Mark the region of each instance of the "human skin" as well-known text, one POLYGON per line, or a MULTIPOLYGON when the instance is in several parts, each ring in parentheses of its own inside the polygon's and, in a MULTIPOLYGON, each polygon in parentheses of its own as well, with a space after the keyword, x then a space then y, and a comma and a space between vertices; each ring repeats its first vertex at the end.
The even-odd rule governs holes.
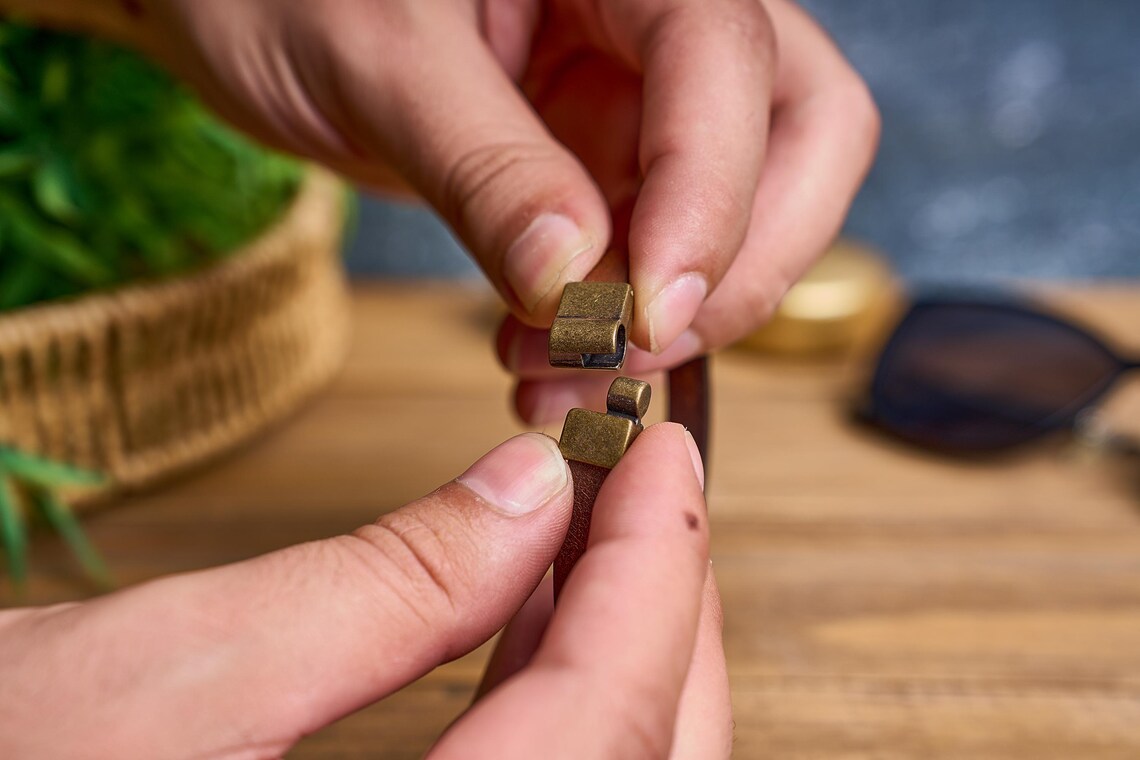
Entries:
POLYGON ((79 604, 0 611, 0 756, 13 757, 278 758, 304 736, 407 685, 436 666, 476 648, 512 619, 491 662, 480 698, 451 725, 429 753, 429 758, 719 758, 731 754, 731 710, 721 634, 720 604, 708 559, 708 535, 699 463, 691 437, 677 425, 661 424, 643 432, 599 493, 589 547, 567 581, 556 609, 545 574, 564 536, 573 497, 568 469, 552 439, 529 433, 505 442, 448 485, 348 535, 300 545, 236 564, 157 580, 79 604))
MULTIPOLYGON (((366 187, 414 193, 433 206, 457 233, 512 310, 498 337, 500 356, 517 377, 516 408, 532 423, 556 418, 608 381, 553 374, 545 364, 546 332, 566 281, 628 278, 636 293, 629 370, 650 373, 733 341, 768 318, 781 296, 834 236, 875 151, 879 117, 865 87, 820 29, 789 0, 532 0, 0 0, 0 7, 43 22, 93 32, 138 48, 188 83, 222 116, 267 144, 322 162, 366 187)), ((517 612, 552 560, 566 527, 570 498, 566 473, 554 496, 490 497, 463 478, 353 536, 300 546, 242 564, 166 579, 76 606, 5 612, 0 620, 4 725, 20 726, 1 755, 277 756, 304 734, 391 692, 488 637, 517 612), (504 517, 523 503, 533 507, 525 516, 504 517)), ((588 549, 552 614, 543 589, 522 609, 487 677, 488 694, 445 734, 433 752, 439 757, 721 757, 729 754, 731 720, 715 586, 707 566, 707 523, 691 532, 687 515, 704 513, 698 476, 679 464, 693 447, 678 427, 662 426, 643 433, 603 488, 588 549)), ((540 485, 547 465, 508 442, 479 477, 540 485)))
POLYGON ((873 157, 879 130, 878 114, 865 86, 820 28, 790 0, 330 0, 291 3, 268 0, 0 0, 0 8, 16 9, 48 23, 84 28, 135 46, 187 81, 222 116, 266 143, 323 162, 365 187, 411 191, 431 204, 456 232, 512 310, 497 341, 504 365, 518 376, 517 409, 529 423, 546 423, 599 392, 602 380, 552 372, 545 362, 545 334, 566 281, 628 278, 636 292, 629 371, 650 373, 728 344, 765 322, 783 295, 833 238, 873 157))

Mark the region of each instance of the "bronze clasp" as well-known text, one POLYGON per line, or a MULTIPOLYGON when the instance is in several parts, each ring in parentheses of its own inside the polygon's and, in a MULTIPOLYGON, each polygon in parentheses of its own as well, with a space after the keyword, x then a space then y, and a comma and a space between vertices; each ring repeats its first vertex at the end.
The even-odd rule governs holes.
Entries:
POLYGON ((591 464, 611 470, 621 458, 643 428, 642 419, 648 410, 651 396, 651 387, 646 382, 626 377, 617 377, 611 385, 607 397, 607 411, 603 413, 579 408, 571 409, 567 414, 559 443, 560 450, 566 459, 591 464))
POLYGON ((627 340, 626 334, 632 315, 633 292, 630 284, 606 282, 578 282, 566 284, 550 333, 549 342, 549 362, 551 366, 618 370, 624 365, 627 340))

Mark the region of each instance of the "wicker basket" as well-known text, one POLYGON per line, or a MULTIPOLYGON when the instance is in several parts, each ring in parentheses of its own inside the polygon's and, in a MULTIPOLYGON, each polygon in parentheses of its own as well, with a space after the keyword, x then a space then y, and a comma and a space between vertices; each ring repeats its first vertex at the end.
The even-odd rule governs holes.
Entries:
POLYGON ((139 488, 217 454, 283 417, 335 373, 346 351, 348 331, 347 295, 338 253, 343 217, 343 189, 333 177, 314 169, 281 220, 256 240, 217 265, 182 279, 36 306, 0 315, 0 441, 39 455, 106 473, 106 486, 73 495, 72 502, 89 503, 110 493, 139 488))

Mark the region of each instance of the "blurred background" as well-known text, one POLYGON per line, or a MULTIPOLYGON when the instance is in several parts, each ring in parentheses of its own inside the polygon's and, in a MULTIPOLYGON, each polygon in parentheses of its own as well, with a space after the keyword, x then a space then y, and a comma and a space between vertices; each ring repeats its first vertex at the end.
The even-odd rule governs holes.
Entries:
MULTIPOLYGON (((1140 44, 1140 4, 1130 0, 1000 0, 801 0, 828 30, 871 87, 884 119, 879 157, 851 212, 846 232, 885 251, 898 271, 910 281, 970 284, 1014 277, 1077 279, 1140 276, 1140 44)), ((478 273, 443 226, 427 210, 367 197, 362 203, 359 228, 347 251, 349 269, 358 275, 470 277, 478 273)))

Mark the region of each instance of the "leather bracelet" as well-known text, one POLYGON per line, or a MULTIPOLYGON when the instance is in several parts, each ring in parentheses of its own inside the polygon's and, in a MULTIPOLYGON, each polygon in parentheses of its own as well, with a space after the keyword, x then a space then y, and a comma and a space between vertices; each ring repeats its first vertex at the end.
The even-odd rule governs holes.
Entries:
MULTIPOLYGON (((564 457, 566 456, 573 480, 573 511, 567 535, 554 563, 554 593, 557 598, 568 575, 586 549, 594 504, 602 485, 612 468, 594 462, 582 461, 582 454, 575 449, 569 449, 560 441, 564 457)), ((693 436, 701 453, 703 461, 707 463, 707 447, 709 427, 708 408, 708 358, 702 355, 674 369, 668 374, 669 402, 669 419, 685 426, 693 436)))
MULTIPOLYGON (((574 503, 570 526, 554 565, 554 592, 556 600, 573 566, 586 550, 594 504, 606 477, 642 429, 641 419, 648 408, 650 389, 647 383, 620 376, 610 387, 605 413, 573 408, 567 415, 559 445, 570 467, 574 491, 574 503)), ((626 332, 632 313, 632 289, 626 283, 573 283, 566 286, 550 336, 550 363, 554 366, 620 370, 625 358, 626 332)), ((706 466, 709 430, 708 357, 700 356, 668 372, 669 419, 685 426, 693 436, 706 466)))

